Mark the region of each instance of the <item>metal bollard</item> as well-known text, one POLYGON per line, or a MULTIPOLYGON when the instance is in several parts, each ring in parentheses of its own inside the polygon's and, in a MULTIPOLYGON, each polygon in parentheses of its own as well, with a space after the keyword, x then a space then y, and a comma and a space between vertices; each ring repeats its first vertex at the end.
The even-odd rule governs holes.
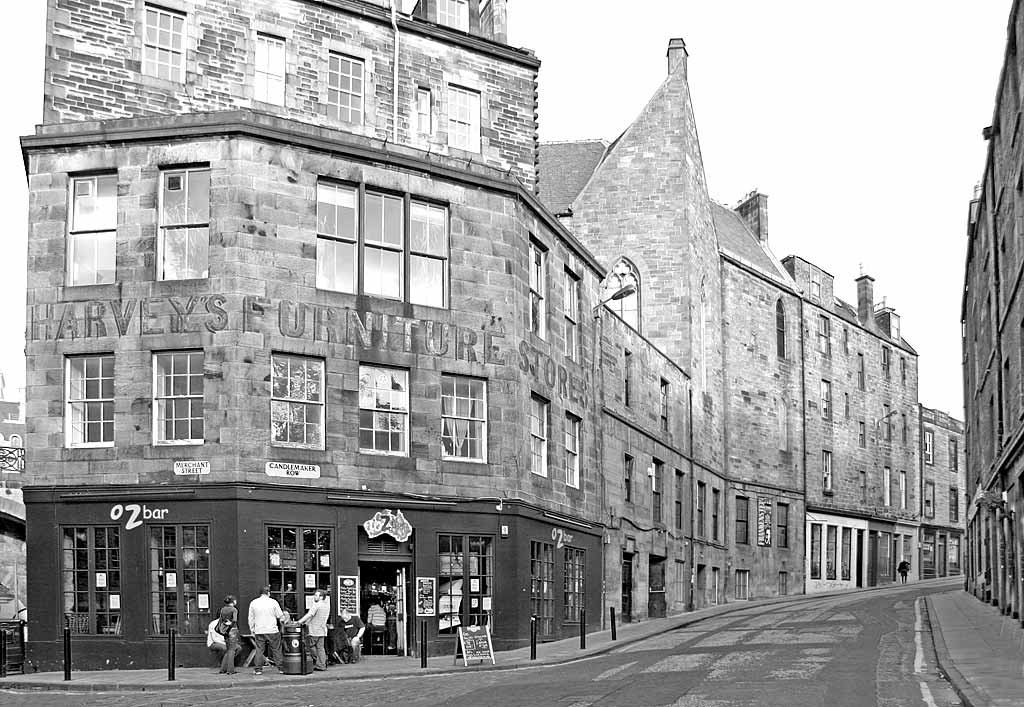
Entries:
POLYGON ((580 649, 582 650, 586 649, 586 609, 581 607, 579 612, 580 634, 580 649))
POLYGON ((175 655, 175 638, 176 632, 173 628, 169 630, 168 637, 168 648, 167 652, 168 660, 168 681, 175 681, 175 664, 176 660, 175 655))
POLYGON ((420 622, 420 668, 427 668, 427 640, 426 636, 427 632, 427 621, 424 620, 420 622))
POLYGON ((617 631, 615 611, 615 607, 609 607, 610 613, 610 618, 611 638, 612 642, 617 640, 617 631))
POLYGON ((7 641, 8 635, 6 630, 0 630, 0 678, 7 678, 7 662, 8 658, 7 651, 7 641))
POLYGON ((301 645, 300 664, 300 674, 305 675, 312 672, 309 668, 309 651, 312 648, 308 632, 308 627, 305 623, 300 626, 300 641, 301 645))
POLYGON ((530 622, 531 620, 530 631, 530 660, 536 660, 537 652, 537 615, 531 615, 530 622))
POLYGON ((64 681, 71 681, 71 676, 72 659, 71 640, 70 617, 65 614, 65 623, 63 639, 64 657, 64 681))

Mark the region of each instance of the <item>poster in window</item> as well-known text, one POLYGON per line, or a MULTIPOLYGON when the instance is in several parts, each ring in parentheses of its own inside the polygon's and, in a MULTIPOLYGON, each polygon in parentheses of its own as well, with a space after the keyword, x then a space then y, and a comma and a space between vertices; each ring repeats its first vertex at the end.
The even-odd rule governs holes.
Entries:
POLYGON ((97 572, 95 576, 95 587, 98 589, 107 587, 107 576, 105 572, 97 572))
POLYGON ((120 594, 109 594, 109 605, 111 610, 120 610, 120 594))
POLYGON ((416 577, 416 615, 420 617, 431 617, 436 615, 436 579, 432 577, 416 577))
POLYGON ((165 574, 165 587, 168 589, 177 588, 176 573, 171 572, 165 574))
POLYGON ((330 555, 325 553, 321 553, 319 557, 320 568, 330 569, 330 555))
POLYGON ((269 554, 269 563, 271 567, 276 568, 281 567, 281 557, 279 553, 275 551, 271 551, 269 554))
POLYGON ((480 589, 480 578, 470 578, 470 593, 479 593, 480 589))
POLYGON ((316 573, 304 573, 304 587, 307 589, 316 589, 316 573))
POLYGON ((200 593, 198 596, 198 609, 203 610, 209 609, 209 594, 204 593, 200 593))
POLYGON ((772 518, 772 499, 765 497, 758 497, 757 502, 757 544, 760 546, 771 546, 772 518))
POLYGON ((483 605, 482 603, 482 609, 485 611, 490 611, 492 608, 492 598, 488 596, 482 598, 483 605))

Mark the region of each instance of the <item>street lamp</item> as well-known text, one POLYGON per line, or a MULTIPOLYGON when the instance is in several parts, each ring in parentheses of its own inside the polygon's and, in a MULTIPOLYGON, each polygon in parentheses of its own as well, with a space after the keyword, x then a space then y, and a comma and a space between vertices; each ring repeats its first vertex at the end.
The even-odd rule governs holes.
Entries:
POLYGON ((618 301, 637 292, 636 278, 625 263, 620 261, 602 282, 602 292, 599 302, 594 308, 594 313, 596 318, 600 307, 612 301, 618 301))

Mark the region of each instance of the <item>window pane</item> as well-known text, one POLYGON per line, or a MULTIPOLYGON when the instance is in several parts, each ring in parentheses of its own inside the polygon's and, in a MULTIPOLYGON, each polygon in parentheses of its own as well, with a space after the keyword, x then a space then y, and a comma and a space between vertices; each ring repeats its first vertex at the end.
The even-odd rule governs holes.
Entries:
POLYGON ((356 293, 356 244, 322 238, 317 238, 317 288, 350 293, 356 293))

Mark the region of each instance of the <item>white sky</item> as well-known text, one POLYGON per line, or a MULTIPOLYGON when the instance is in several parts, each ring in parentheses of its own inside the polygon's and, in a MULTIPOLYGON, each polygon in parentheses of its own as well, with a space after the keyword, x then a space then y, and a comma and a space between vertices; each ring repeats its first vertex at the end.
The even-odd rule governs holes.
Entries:
MULTIPOLYGON (((884 296, 902 317, 903 334, 920 353, 920 395, 922 402, 962 417, 959 322, 968 200, 982 172, 986 147, 980 132, 990 121, 1011 0, 964 2, 925 0, 863 0, 855 4, 806 0, 650 0, 625 5, 603 1, 508 0, 511 45, 532 48, 541 59, 540 122, 542 140, 617 137, 638 114, 664 77, 668 38, 684 37, 690 54, 689 75, 711 197, 731 206, 754 187, 769 195, 769 243, 778 257, 797 253, 836 276, 836 295, 853 303, 859 264, 875 279, 876 301, 884 296)), ((8 247, 0 261, 0 367, 7 379, 7 398, 17 398, 24 383, 23 342, 27 205, 24 171, 18 142, 41 118, 45 4, 41 0, 13 3, 0 53, 0 65, 5 66, 8 102, 0 120, 0 181, 8 223, 8 247)))

